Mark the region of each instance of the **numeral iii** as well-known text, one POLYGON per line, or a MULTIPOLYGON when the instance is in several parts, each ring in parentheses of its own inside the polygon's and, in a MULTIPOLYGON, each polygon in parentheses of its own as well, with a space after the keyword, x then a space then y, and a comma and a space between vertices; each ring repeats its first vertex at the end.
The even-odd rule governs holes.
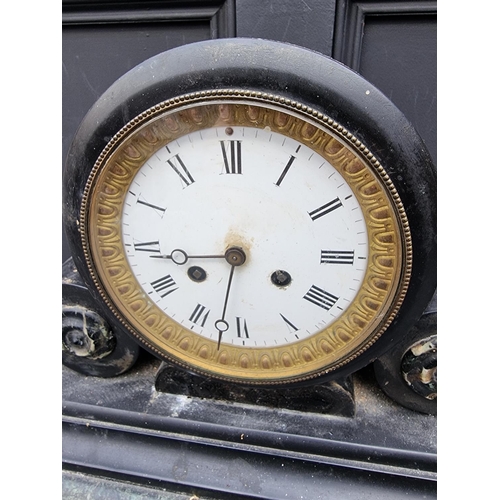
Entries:
POLYGON ((321 250, 321 258, 320 263, 333 264, 353 264, 354 260, 354 251, 325 250, 321 250))

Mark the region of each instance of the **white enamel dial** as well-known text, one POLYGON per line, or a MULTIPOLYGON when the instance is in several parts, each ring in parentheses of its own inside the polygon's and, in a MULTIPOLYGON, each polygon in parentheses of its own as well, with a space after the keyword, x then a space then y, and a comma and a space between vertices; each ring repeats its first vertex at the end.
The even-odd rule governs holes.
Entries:
POLYGON ((137 172, 126 194, 121 223, 122 239, 129 265, 144 292, 167 315, 185 328, 213 341, 245 347, 273 347, 290 344, 308 338, 333 323, 354 300, 366 274, 369 249, 366 223, 360 205, 348 184, 337 170, 319 154, 294 139, 268 129, 235 126, 207 128, 180 137, 155 152, 137 172), (244 263, 234 267, 224 256, 229 249, 243 256, 244 263))

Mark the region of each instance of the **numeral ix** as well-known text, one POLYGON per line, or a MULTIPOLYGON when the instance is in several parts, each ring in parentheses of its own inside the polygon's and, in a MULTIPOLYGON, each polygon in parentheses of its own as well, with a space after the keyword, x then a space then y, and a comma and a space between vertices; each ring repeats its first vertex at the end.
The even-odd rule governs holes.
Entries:
POLYGON ((152 242, 147 242, 135 243, 133 244, 135 251, 138 251, 154 253, 160 253, 159 241, 150 241, 152 242))

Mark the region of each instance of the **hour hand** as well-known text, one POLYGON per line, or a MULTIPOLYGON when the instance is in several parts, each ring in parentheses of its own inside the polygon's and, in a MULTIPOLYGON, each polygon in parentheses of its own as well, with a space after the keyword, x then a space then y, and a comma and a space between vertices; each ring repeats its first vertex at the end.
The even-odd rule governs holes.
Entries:
POLYGON ((225 255, 188 255, 184 250, 180 249, 175 249, 168 255, 150 255, 151 258, 165 259, 169 259, 173 261, 176 265, 182 265, 186 263, 189 259, 198 258, 225 258, 225 255))

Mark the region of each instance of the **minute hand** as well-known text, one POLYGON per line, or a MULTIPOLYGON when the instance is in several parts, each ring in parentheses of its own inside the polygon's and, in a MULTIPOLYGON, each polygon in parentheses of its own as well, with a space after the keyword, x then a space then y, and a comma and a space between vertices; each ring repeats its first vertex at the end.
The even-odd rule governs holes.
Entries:
POLYGON ((235 267, 242 265, 246 261, 246 256, 242 249, 237 247, 232 247, 226 251, 225 256, 226 261, 231 265, 231 268, 226 291, 223 308, 222 317, 216 321, 214 325, 218 332, 218 342, 217 349, 219 349, 223 333, 229 329, 229 325, 225 319, 226 311, 235 267))
POLYGON ((215 322, 215 326, 219 333, 218 338, 218 342, 217 349, 219 349, 223 333, 230 327, 225 319, 225 317, 230 290, 231 288, 232 280, 234 272, 235 266, 236 265, 232 265, 231 268, 225 297, 222 315, 220 319, 215 322))

